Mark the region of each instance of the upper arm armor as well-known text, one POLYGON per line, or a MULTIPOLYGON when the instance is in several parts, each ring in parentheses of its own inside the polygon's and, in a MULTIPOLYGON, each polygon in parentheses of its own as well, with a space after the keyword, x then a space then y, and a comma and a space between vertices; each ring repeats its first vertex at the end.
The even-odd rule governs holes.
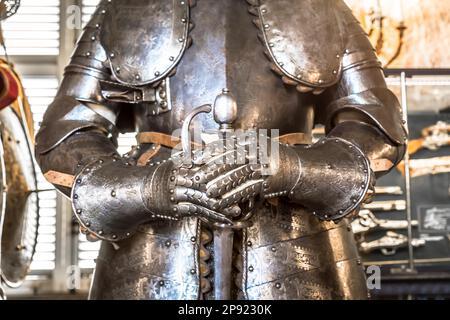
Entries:
POLYGON ((402 122, 402 112, 397 97, 387 88, 381 64, 376 55, 375 51, 366 34, 348 7, 339 1, 341 7, 340 16, 344 27, 346 43, 342 63, 342 73, 340 81, 332 90, 332 101, 325 110, 327 132, 331 131, 337 123, 339 116, 345 113, 352 114, 361 121, 373 125, 380 130, 396 145, 404 145, 406 138, 406 131, 402 122))

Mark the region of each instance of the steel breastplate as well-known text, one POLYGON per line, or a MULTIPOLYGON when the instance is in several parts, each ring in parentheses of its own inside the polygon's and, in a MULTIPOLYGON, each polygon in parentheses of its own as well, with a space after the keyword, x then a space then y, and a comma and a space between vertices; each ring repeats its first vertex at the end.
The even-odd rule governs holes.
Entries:
MULTIPOLYGON (((211 3, 207 1, 199 1, 196 7, 192 9, 191 20, 197 25, 190 33, 193 43, 184 54, 174 76, 170 78, 171 104, 172 111, 155 116, 148 113, 146 108, 135 107, 137 127, 142 131, 151 130, 170 134, 181 127, 186 115, 194 108, 207 103, 212 103, 223 88, 227 88, 236 96, 239 111, 236 127, 244 129, 252 128, 279 129, 281 134, 293 132, 307 132, 311 129, 313 120, 313 104, 311 95, 300 94, 292 87, 284 85, 278 76, 270 70, 270 62, 264 55, 264 49, 257 37, 257 29, 252 22, 252 17, 247 11, 247 4, 242 1, 223 1, 211 3)), ((206 129, 217 128, 211 115, 203 115, 196 120, 197 124, 206 129)))
MULTIPOLYGON (((340 77, 344 39, 339 31, 342 26, 338 13, 339 5, 328 6, 326 1, 248 1, 219 1, 203 0, 190 7, 187 2, 169 1, 163 5, 157 1, 132 0, 125 4, 114 1, 104 1, 96 14, 102 18, 100 40, 107 54, 113 81, 132 90, 136 127, 142 131, 152 130, 170 134, 181 126, 186 114, 199 105, 211 102, 226 87, 235 95, 239 106, 239 114, 236 126, 242 129, 252 128, 279 129, 281 134, 296 132, 308 132, 312 128, 314 113, 312 91, 320 92, 336 83, 340 77), (157 88, 163 80, 170 80, 169 90, 163 89, 163 95, 171 94, 161 109, 151 105, 158 98, 145 100, 146 90, 134 95, 136 89, 157 88), (314 19, 314 27, 308 24, 308 14, 311 10, 321 12, 314 19), (293 19, 286 18, 286 12, 292 10, 297 13, 293 19), (318 44, 325 42, 328 46, 317 48, 318 44), (315 41, 309 41, 313 34, 315 41)), ((198 122, 206 129, 216 127, 211 116, 199 117, 198 122)), ((125 88, 117 88, 121 94, 125 88)))

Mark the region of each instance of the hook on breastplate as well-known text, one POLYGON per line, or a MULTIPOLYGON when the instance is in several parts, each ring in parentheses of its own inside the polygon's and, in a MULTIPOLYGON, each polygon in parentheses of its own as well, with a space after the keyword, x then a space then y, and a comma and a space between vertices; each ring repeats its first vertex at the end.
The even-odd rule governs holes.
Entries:
POLYGON ((197 115, 204 113, 209 113, 213 110, 215 122, 219 124, 220 128, 219 127, 220 132, 227 132, 233 130, 233 124, 237 118, 237 104, 235 98, 230 93, 229 89, 223 89, 221 94, 216 97, 213 108, 209 103, 196 108, 189 113, 183 123, 181 134, 181 139, 183 152, 185 156, 192 156, 190 127, 192 122, 197 115))

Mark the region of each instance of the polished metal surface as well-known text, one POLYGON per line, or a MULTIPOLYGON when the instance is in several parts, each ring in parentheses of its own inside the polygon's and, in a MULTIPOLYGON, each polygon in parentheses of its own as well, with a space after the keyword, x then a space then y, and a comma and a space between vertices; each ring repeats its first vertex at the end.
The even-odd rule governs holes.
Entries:
POLYGON ((114 248, 110 243, 104 242, 100 250, 90 295, 90 299, 105 299, 168 300, 179 299, 194 300, 200 297, 198 248, 200 240, 200 224, 197 218, 189 218, 180 222, 172 221, 156 221, 150 224, 143 225, 133 237, 127 240, 120 242, 118 248, 114 248))
MULTIPOLYGON (((203 0, 191 9, 191 20, 196 26, 189 32, 193 43, 185 52, 171 80, 172 111, 156 117, 149 117, 145 109, 136 108, 136 126, 142 131, 154 131, 172 134, 174 130, 180 129, 186 116, 196 107, 206 104, 213 104, 218 94, 226 87, 233 95, 239 107, 236 121, 233 126, 237 129, 262 128, 280 129, 280 134, 296 132, 308 132, 314 124, 314 98, 309 95, 301 95, 292 87, 284 86, 279 76, 270 70, 270 62, 264 54, 264 49, 257 35, 259 29, 251 22, 255 17, 248 13, 248 5, 243 1, 215 1, 203 0)), ((215 130, 218 126, 213 118, 213 114, 199 116, 195 120, 192 126, 215 130)))
POLYGON ((23 123, 11 107, 0 111, 0 127, 3 143, 6 185, 8 189, 6 199, 6 203, 1 242, 1 275, 7 286, 16 287, 21 284, 28 272, 36 246, 38 227, 38 206, 37 183, 33 157, 31 153, 32 148, 23 127, 23 123))
POLYGON ((101 42, 108 54, 112 72, 117 80, 122 83, 134 85, 142 85, 156 82, 165 78, 180 60, 188 44, 188 34, 190 21, 189 8, 189 1, 131 0, 123 1, 117 0, 105 1, 100 2, 101 13, 105 16, 100 34, 101 42), (157 13, 157 19, 148 19, 148 17, 156 16, 157 13), (135 17, 146 17, 145 19, 137 18, 135 17), (135 30, 130 33, 130 29, 135 30))
MULTIPOLYGON (((352 233, 343 219, 366 201, 375 181, 368 160, 388 159, 394 166, 403 156, 405 135, 396 98, 386 87, 380 65, 367 38, 343 1, 265 1, 225 1, 199 0, 193 8, 190 1, 113 1, 102 1, 80 42, 57 98, 48 111, 37 139, 38 161, 43 168, 77 176, 80 180, 71 191, 76 216, 89 231, 115 244, 103 243, 90 296, 95 299, 212 299, 212 292, 230 288, 230 298, 265 299, 356 299, 366 297, 365 281, 352 233), (129 158, 117 159, 114 142, 117 131, 151 131, 170 135, 181 128, 189 114, 198 106, 212 104, 225 87, 232 94, 238 107, 233 125, 235 129, 278 129, 280 134, 295 133, 310 134, 316 124, 326 124, 326 138, 312 146, 280 146, 280 171, 276 177, 261 175, 261 163, 227 166, 203 165, 199 161, 177 168, 170 151, 156 144, 144 144, 136 147, 129 158), (234 228, 233 264, 238 272, 233 272, 232 282, 215 289, 214 273, 219 273, 220 251, 211 234, 219 222, 234 228), (137 161, 146 151, 153 155, 143 164, 137 161), (88 196, 93 192, 99 194, 100 202, 88 196), (251 186, 239 189, 246 180, 251 180, 251 186), (219 176, 223 184, 208 183, 219 176), (159 98, 171 106, 164 109, 159 98), (262 44, 258 39, 258 31, 263 34, 262 44), (252 208, 251 215, 240 207, 252 208), (88 45, 90 31, 92 44, 88 45)), ((228 113, 200 114, 193 119, 191 127, 207 131, 228 123, 228 113)))
POLYGON ((258 6, 253 7, 257 15, 256 23, 260 30, 261 37, 268 53, 273 62, 283 75, 296 82, 314 88, 321 87, 326 88, 338 82, 341 74, 342 60, 342 54, 344 50, 344 33, 340 32, 341 24, 340 17, 336 14, 338 2, 325 0, 304 0, 300 1, 284 0, 261 0, 258 6), (328 44, 326 46, 320 45, 324 43, 328 44), (315 14, 320 11, 319 15, 315 14))
POLYGON ((277 206, 268 205, 258 209, 259 213, 252 218, 253 225, 246 230, 244 241, 244 262, 242 284, 244 298, 255 300, 264 299, 366 299, 366 292, 363 268, 352 240, 353 234, 344 220, 338 224, 331 222, 320 222, 307 211, 300 207, 283 202, 277 206))

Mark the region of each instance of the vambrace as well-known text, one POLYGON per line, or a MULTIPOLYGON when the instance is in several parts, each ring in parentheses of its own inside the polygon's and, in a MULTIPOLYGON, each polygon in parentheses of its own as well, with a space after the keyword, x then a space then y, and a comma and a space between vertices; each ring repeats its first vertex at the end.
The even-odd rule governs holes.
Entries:
MULTIPOLYGON (((116 142, 117 130, 115 125, 89 107, 78 101, 72 97, 63 95, 57 97, 45 114, 42 125, 36 137, 36 144, 35 148, 36 158, 44 174, 50 171, 54 171, 71 175, 75 175, 82 167, 90 162, 93 158, 101 156, 111 156, 116 154, 116 142)), ((56 186, 67 196, 71 191, 66 187, 56 186)))
POLYGON ((395 143, 390 139, 379 129, 375 126, 363 122, 355 121, 346 121, 339 124, 330 132, 329 137, 338 137, 344 139, 353 143, 361 149, 372 164, 372 168, 375 172, 377 178, 385 174, 399 163, 402 159, 406 150, 406 144, 399 144, 395 143), (381 163, 381 166, 377 166, 377 163, 381 163))
POLYGON ((267 180, 268 189, 269 193, 265 193, 267 198, 287 195, 292 201, 300 204, 311 210, 315 216, 322 220, 338 220, 348 215, 357 209, 365 199, 368 190, 373 189, 373 174, 368 160, 361 149, 354 144, 341 138, 325 138, 311 146, 299 147, 280 146, 280 167, 277 174, 267 180), (278 190, 271 194, 269 190, 278 190))

